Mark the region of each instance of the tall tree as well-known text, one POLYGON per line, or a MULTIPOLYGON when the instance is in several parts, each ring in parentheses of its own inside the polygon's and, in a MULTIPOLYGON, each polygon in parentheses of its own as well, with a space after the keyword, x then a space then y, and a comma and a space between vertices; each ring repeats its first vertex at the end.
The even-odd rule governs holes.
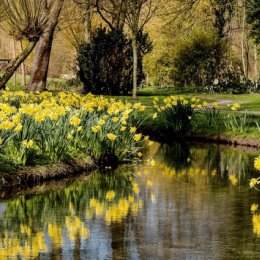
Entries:
POLYGON ((126 22, 130 30, 132 39, 133 59, 133 96, 132 94, 133 99, 137 99, 137 88, 138 58, 137 37, 139 32, 140 33, 143 29, 144 27, 150 20, 156 12, 159 6, 159 0, 129 0, 128 2, 127 0, 126 11, 126 22))
POLYGON ((28 86, 28 90, 35 91, 44 91, 46 87, 47 78, 49 65, 52 46, 55 29, 58 23, 59 18, 60 14, 64 1, 65 0, 54 0, 50 1, 46 1, 43 7, 46 13, 53 13, 52 19, 48 19, 47 23, 45 24, 44 31, 38 43, 37 43, 32 71, 30 81, 28 86))
POLYGON ((247 21, 250 25, 251 23, 251 34, 252 36, 255 40, 257 44, 260 44, 260 1, 258 0, 248 0, 247 2, 246 0, 247 17, 247 21))
POLYGON ((28 44, 25 49, 6 66, 4 71, 2 77, 0 77, 0 89, 5 87, 5 85, 9 80, 20 65, 29 55, 32 51, 36 45, 44 31, 44 29, 49 20, 51 20, 54 14, 53 8, 48 14, 44 8, 46 0, 1 0, 0 2, 1 4, 3 19, 1 26, 7 32, 18 40, 24 39, 28 40, 28 44))

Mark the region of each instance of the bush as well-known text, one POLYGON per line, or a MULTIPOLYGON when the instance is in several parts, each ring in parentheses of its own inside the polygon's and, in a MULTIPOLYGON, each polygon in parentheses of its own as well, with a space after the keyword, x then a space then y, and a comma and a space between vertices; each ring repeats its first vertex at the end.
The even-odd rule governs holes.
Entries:
MULTIPOLYGON (((132 88, 133 84, 132 73, 133 69, 132 52, 132 42, 126 37, 122 31, 116 29, 108 31, 104 28, 98 28, 92 36, 90 43, 84 43, 78 46, 77 54, 78 76, 83 84, 85 92, 90 92, 94 94, 121 95, 126 95, 132 88)), ((140 33, 138 37, 139 46, 138 51, 138 85, 140 84, 143 78, 142 59, 144 54, 151 50, 151 44, 149 41, 148 35, 140 33)))
POLYGON ((188 41, 183 43, 177 52, 175 57, 173 61, 173 67, 172 78, 176 86, 185 86, 187 85, 204 86, 212 84, 217 74, 218 70, 219 62, 216 57, 217 55, 216 51, 223 47, 224 50, 224 44, 222 46, 218 37, 213 33, 200 32, 193 35, 193 37, 188 41))

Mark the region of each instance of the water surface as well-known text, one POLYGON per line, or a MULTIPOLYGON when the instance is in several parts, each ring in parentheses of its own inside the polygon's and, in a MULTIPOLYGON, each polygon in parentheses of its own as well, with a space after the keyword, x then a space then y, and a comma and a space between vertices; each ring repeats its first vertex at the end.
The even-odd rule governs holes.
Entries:
POLYGON ((135 259, 220 260, 260 259, 260 218, 258 213, 251 213, 251 204, 260 202, 260 194, 248 187, 249 178, 256 174, 252 169, 254 154, 236 149, 202 146, 192 146, 185 144, 162 145, 155 143, 147 152, 142 163, 135 165, 124 165, 113 171, 96 172, 90 176, 83 177, 66 187, 54 187, 42 192, 17 196, 11 199, 0 201, 0 259, 44 259, 48 260, 123 259, 135 259))

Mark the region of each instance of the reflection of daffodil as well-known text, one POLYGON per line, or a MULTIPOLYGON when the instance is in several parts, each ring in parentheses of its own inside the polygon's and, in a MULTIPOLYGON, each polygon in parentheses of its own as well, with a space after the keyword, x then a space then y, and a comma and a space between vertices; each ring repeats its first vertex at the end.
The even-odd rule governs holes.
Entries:
POLYGON ((237 177, 235 175, 231 175, 230 174, 229 179, 234 186, 237 185, 238 181, 237 177))
POLYGON ((106 194, 106 200, 111 201, 115 198, 115 191, 111 190, 112 191, 108 191, 106 194))
POLYGON ((255 203, 251 205, 251 212, 253 212, 253 213, 257 211, 258 209, 258 204, 255 204, 255 203))

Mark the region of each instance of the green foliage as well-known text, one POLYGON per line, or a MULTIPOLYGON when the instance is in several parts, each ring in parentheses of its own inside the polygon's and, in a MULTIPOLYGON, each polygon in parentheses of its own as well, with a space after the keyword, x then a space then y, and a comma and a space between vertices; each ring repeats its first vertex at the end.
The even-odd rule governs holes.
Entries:
POLYGON ((195 106, 194 106, 189 102, 180 97, 181 98, 179 98, 172 96, 164 100, 165 106, 159 108, 157 104, 155 104, 155 106, 159 112, 159 120, 161 120, 167 130, 174 134, 184 133, 191 129, 191 121, 192 117, 194 114, 194 110, 195 106))
POLYGON ((204 107, 200 110, 196 112, 196 119, 193 124, 193 127, 198 131, 202 130, 203 129, 213 129, 218 132, 222 130, 223 130, 224 126, 223 117, 220 113, 219 109, 218 109, 215 107, 210 107, 206 106, 208 107, 204 107))
POLYGON ((248 0, 250 1, 246 1, 247 17, 247 21, 250 25, 251 23, 251 36, 255 39, 256 43, 260 44, 260 4, 259 0, 248 0))
POLYGON ((237 132, 241 134, 247 133, 246 132, 249 127, 250 127, 248 118, 246 114, 240 114, 236 115, 232 114, 229 114, 227 117, 227 119, 224 123, 226 128, 228 131, 237 132))
POLYGON ((216 78, 218 62, 216 58, 216 50, 219 50, 220 41, 216 34, 211 32, 200 32, 195 34, 186 42, 184 42, 177 52, 175 57, 173 61, 173 67, 172 78, 177 86, 190 85, 200 86, 203 85, 205 86, 213 83, 215 76, 216 78))
MULTIPOLYGON (((121 95, 126 94, 132 89, 133 83, 132 73, 133 69, 132 52, 132 44, 131 42, 122 31, 115 29, 108 31, 104 28, 98 28, 94 33, 90 42, 91 43, 84 43, 78 46, 77 54, 78 76, 84 85, 85 91, 95 94, 121 95)), ((144 55, 151 50, 151 43, 147 34, 140 33, 137 37, 138 43, 138 85, 140 84, 143 78, 142 60, 144 55)))

